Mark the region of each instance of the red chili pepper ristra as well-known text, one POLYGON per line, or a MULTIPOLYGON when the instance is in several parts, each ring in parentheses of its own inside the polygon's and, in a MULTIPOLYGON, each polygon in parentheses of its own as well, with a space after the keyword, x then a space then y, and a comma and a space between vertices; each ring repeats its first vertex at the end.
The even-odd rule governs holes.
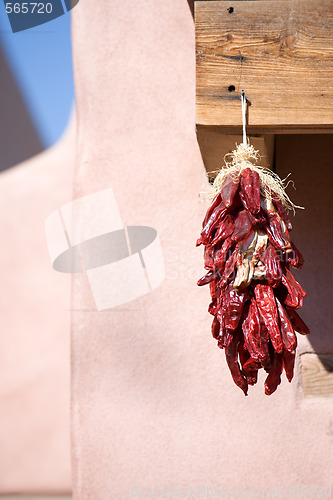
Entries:
MULTIPOLYGON (((296 311, 302 304, 306 294, 289 270, 290 266, 301 268, 305 259, 290 239, 291 223, 286 211, 277 194, 280 190, 281 186, 275 192, 266 184, 262 187, 259 169, 245 168, 243 162, 238 170, 226 175, 204 219, 201 233, 196 245, 204 244, 204 266, 207 272, 198 282, 199 286, 209 284, 211 300, 207 311, 213 316, 211 331, 213 338, 217 340, 218 347, 225 350, 226 360, 234 382, 247 395, 248 387, 255 384, 258 379, 258 371, 263 368, 268 374, 264 386, 266 395, 272 395, 281 382, 281 376, 283 369, 289 383, 293 377, 298 333, 308 335, 309 330, 296 311)), ((247 160, 246 165, 252 164, 247 160)))

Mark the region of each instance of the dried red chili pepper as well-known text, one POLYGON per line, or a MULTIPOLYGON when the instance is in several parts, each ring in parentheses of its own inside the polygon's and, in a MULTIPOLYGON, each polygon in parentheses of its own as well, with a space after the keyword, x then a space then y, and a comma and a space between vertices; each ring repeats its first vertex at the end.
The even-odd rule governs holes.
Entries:
POLYGON ((211 329, 212 333, 212 336, 216 339, 220 338, 219 337, 220 326, 220 322, 218 320, 216 316, 215 316, 213 320, 211 329))
POLYGON ((264 384, 265 388, 265 395, 271 395, 276 390, 278 386, 281 382, 281 376, 283 368, 283 363, 281 354, 274 352, 271 367, 268 375, 266 379, 264 384))
POLYGON ((289 382, 292 380, 294 372, 295 356, 295 352, 290 352, 286 349, 284 349, 282 353, 283 366, 285 370, 286 376, 289 382))
POLYGON ((242 322, 242 328, 246 347, 251 357, 255 361, 261 361, 267 356, 262 347, 262 340, 260 334, 260 318, 255 299, 253 297, 250 305, 247 315, 246 319, 242 322))
POLYGON ((216 271, 211 271, 210 269, 204 276, 198 280, 197 284, 198 286, 202 286, 208 284, 217 278, 218 276, 216 271))
POLYGON ((212 201, 210 206, 207 211, 202 224, 202 228, 204 228, 212 214, 217 208, 221 208, 220 204, 224 206, 223 201, 222 203, 221 193, 218 193, 214 198, 212 201))
POLYGON ((222 302, 222 315, 224 319, 225 328, 231 331, 235 331, 237 328, 242 315, 243 309, 246 301, 249 297, 249 290, 243 290, 240 292, 235 289, 234 288, 231 282, 228 287, 223 290, 221 294, 222 302))
POLYGON ((239 179, 238 177, 236 181, 233 177, 229 176, 226 176, 221 188, 221 196, 226 207, 231 207, 234 201, 235 196, 238 190, 239 184, 239 179))
POLYGON ((232 340, 230 344, 225 350, 226 359, 233 379, 236 385, 241 388, 245 395, 247 395, 248 387, 248 383, 245 377, 242 375, 238 361, 238 352, 237 347, 239 342, 236 336, 232 340))
POLYGON ((211 242, 211 246, 213 246, 229 237, 233 233, 234 229, 234 222, 232 216, 228 213, 223 220, 220 226, 215 234, 213 239, 211 242))
POLYGON ((245 168, 241 173, 239 194, 243 205, 245 208, 254 214, 257 214, 260 210, 260 181, 259 174, 255 171, 249 168, 245 168))
POLYGON ((222 208, 217 207, 213 212, 203 229, 202 229, 200 237, 197 241, 197 247, 201 244, 207 245, 210 241, 212 234, 212 233, 217 226, 223 219, 224 215, 226 214, 228 209, 227 208, 223 206, 222 208))
POLYGON ((279 298, 275 298, 276 302, 280 320, 280 329, 282 341, 284 345, 284 348, 290 352, 293 352, 297 345, 297 340, 291 323, 285 310, 278 299, 279 298))
POLYGON ((237 242, 238 242, 245 238, 252 228, 252 225, 246 210, 240 210, 236 215, 234 221, 234 230, 231 236, 232 241, 237 242))
POLYGON ((277 197, 273 198, 273 202, 276 208, 279 215, 286 225, 287 228, 290 232, 292 229, 292 225, 289 217, 282 203, 277 197))
POLYGON ((303 299, 306 295, 306 294, 300 285, 295 279, 289 270, 285 269, 284 273, 282 276, 282 283, 286 288, 288 292, 284 300, 284 304, 291 307, 295 309, 302 307, 303 303, 303 299))
POLYGON ((278 353, 282 352, 283 346, 278 321, 278 313, 277 309, 273 289, 269 285, 257 284, 254 290, 256 303, 260 314, 268 331, 270 339, 275 350, 278 353))
POLYGON ((218 281, 218 285, 221 289, 225 287, 228 282, 229 278, 231 277, 235 270, 237 262, 237 258, 239 249, 239 244, 238 244, 226 262, 222 276, 219 282, 218 281))
POLYGON ((311 333, 309 329, 302 319, 294 309, 290 307, 286 306, 286 310, 295 331, 303 335, 307 335, 311 333))
POLYGON ((268 284, 273 287, 277 287, 280 284, 282 276, 282 271, 279 258, 277 253, 273 245, 269 244, 266 249, 263 257, 263 261, 265 265, 268 284))
POLYGON ((286 254, 286 259, 289 264, 296 269, 300 269, 303 267, 304 263, 304 257, 294 244, 295 243, 291 242, 292 251, 286 254))

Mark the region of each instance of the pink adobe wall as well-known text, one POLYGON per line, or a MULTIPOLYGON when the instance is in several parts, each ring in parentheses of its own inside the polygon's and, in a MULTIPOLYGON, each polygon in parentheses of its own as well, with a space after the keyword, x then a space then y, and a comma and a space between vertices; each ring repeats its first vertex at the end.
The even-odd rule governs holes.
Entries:
POLYGON ((72 198, 73 169, 75 154, 75 120, 72 118, 64 135, 54 147, 0 174, 0 223, 2 238, 0 249, 1 275, 0 299, 1 309, 0 361, 0 494, 47 494, 66 493, 71 490, 69 405, 70 397, 70 275, 55 273, 50 262, 45 235, 45 221, 49 214, 72 198))
POLYGON ((263 395, 264 374, 246 399, 233 383, 225 363, 224 356, 210 336, 210 318, 207 312, 208 290, 198 289, 195 284, 202 271, 202 251, 194 246, 206 206, 199 201, 199 192, 204 187, 203 166, 195 136, 195 73, 193 20, 186 0, 105 2, 82 2, 73 12, 73 40, 78 119, 78 145, 75 178, 75 198, 112 186, 125 224, 155 226, 160 236, 166 267, 166 280, 154 292, 122 306, 102 312, 96 311, 86 276, 75 276, 73 282, 72 347, 72 453, 74 498, 80 500, 128 499, 139 496, 143 498, 152 490, 166 487, 170 497, 183 496, 192 490, 197 497, 208 497, 207 492, 224 488, 235 495, 246 489, 260 490, 267 499, 271 488, 279 488, 279 498, 286 498, 284 487, 313 485, 332 486, 332 400, 303 400, 298 371, 291 386, 285 379, 276 393, 268 398, 263 395))

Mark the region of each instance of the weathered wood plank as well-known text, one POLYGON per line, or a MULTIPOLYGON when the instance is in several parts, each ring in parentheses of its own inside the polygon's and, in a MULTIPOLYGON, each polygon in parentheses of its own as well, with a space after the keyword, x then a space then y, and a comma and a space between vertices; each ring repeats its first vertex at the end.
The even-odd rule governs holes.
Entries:
POLYGON ((241 125, 240 100, 240 91, 243 87, 250 102, 248 120, 249 126, 262 128, 271 127, 276 131, 289 127, 298 131, 304 129, 333 129, 333 0, 269 0, 259 1, 237 0, 228 2, 222 1, 195 1, 197 75, 197 124, 231 127, 241 125))
POLYGON ((301 366, 303 390, 305 396, 318 397, 333 397, 333 354, 304 353, 301 357, 301 366))

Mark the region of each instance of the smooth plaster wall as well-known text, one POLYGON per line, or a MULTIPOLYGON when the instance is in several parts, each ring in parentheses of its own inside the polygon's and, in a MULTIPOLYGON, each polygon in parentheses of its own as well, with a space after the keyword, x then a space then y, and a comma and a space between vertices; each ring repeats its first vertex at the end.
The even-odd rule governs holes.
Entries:
POLYGON ((67 493, 71 491, 69 406, 70 402, 70 275, 61 274, 54 271, 49 258, 45 234, 45 221, 48 215, 61 205, 72 199, 73 171, 75 152, 75 121, 73 116, 65 134, 55 146, 23 163, 0 174, 0 224, 2 237, 0 251, 1 273, 0 302, 1 306, 0 363, 0 494, 67 493))
MULTIPOLYGON (((73 12, 73 34, 75 79, 78 113, 78 146, 75 177, 75 198, 112 186, 125 224, 152 225, 159 231, 166 267, 166 280, 154 292, 124 305, 102 312, 96 311, 87 278, 75 275, 73 283, 72 364, 72 454, 74 499, 92 500, 143 498, 165 487, 170 497, 195 496, 209 499, 219 488, 239 496, 244 489, 262 492, 261 498, 269 498, 273 487, 280 498, 286 498, 287 486, 332 486, 332 400, 302 398, 299 369, 291 386, 285 378, 275 395, 265 398, 263 389, 264 373, 246 399, 232 381, 222 353, 210 336, 210 317, 207 312, 209 290, 195 287, 202 272, 202 250, 194 247, 206 206, 199 200, 199 191, 207 188, 203 175, 203 166, 195 134, 195 85, 194 24, 186 0, 105 2, 82 2, 73 12)), ((310 291, 313 281, 299 278, 310 291)))

